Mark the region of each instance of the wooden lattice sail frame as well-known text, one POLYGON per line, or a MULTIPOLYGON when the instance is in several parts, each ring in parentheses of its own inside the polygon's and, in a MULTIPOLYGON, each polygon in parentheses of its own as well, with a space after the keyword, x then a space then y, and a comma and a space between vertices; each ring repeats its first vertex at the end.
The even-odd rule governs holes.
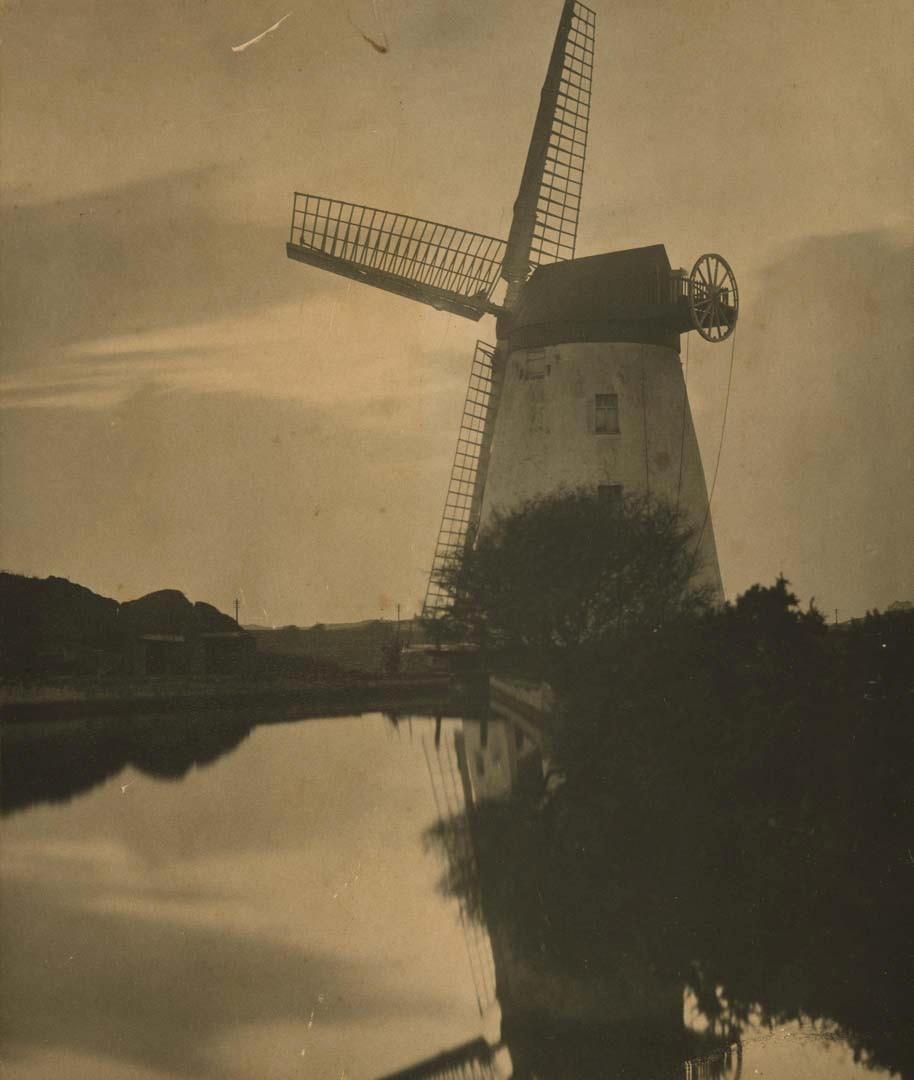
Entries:
MULTIPOLYGON (((296 192, 286 250, 289 258, 473 321, 495 315, 498 345, 477 344, 470 373, 468 392, 423 611, 431 619, 448 614, 456 600, 448 572, 460 564, 479 527, 508 352, 508 339, 532 290, 556 264, 587 263, 576 255, 585 164, 588 148, 597 15, 580 0, 564 0, 506 240, 440 222, 331 197, 296 192)), ((664 251, 664 266, 648 281, 608 282, 602 307, 575 320, 565 310, 558 323, 593 324, 624 334, 618 341, 668 339, 695 329, 704 339, 716 343, 732 337, 738 316, 739 298, 734 272, 719 254, 705 254, 697 260, 688 278, 682 270, 672 274, 664 251)))

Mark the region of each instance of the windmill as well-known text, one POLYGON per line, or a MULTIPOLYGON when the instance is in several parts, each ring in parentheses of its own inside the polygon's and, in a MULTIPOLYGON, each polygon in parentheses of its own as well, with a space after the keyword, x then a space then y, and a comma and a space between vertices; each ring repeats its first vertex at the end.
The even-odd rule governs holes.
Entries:
POLYGON ((439 578, 496 510, 510 509, 539 494, 565 486, 593 485, 609 501, 640 492, 673 502, 700 527, 695 576, 723 596, 706 486, 680 362, 680 335, 695 329, 707 341, 723 341, 734 333, 740 301, 731 266, 718 254, 702 254, 689 273, 673 269, 662 244, 576 259, 575 255, 589 123, 596 15, 577 0, 565 0, 541 95, 507 241, 423 219, 330 198, 295 193, 287 253, 290 258, 476 321, 487 315, 496 316, 496 345, 477 342, 423 613, 434 618, 450 609, 452 597, 439 578))

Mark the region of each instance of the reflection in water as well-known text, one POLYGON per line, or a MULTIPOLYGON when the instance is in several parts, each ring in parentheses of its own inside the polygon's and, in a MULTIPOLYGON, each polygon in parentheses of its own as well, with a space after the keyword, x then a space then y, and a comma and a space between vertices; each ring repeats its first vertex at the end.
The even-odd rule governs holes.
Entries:
MULTIPOLYGON (((635 939, 621 943, 612 965, 592 965, 586 955, 571 964, 564 950, 566 924, 577 919, 577 907, 571 904, 559 915, 546 913, 539 883, 515 877, 516 863, 536 840, 529 812, 545 790, 541 735, 517 716, 514 723, 488 717, 484 723, 465 722, 450 746, 439 746, 432 775, 434 786, 441 790, 439 822, 431 835, 446 853, 445 893, 459 897, 472 935, 485 925, 490 940, 495 992, 501 1011, 501 1039, 510 1052, 514 1078, 615 1077, 674 1077, 715 1078, 739 1074, 739 1057, 731 1054, 729 1040, 687 1032, 683 1022, 683 982, 642 951, 635 939), (691 1073, 682 1073, 685 1059, 692 1059, 691 1073)), ((402 1075, 433 1076, 450 1074, 416 1072, 402 1075)))
MULTIPOLYGON (((485 726, 468 722, 438 754, 440 771, 463 789, 466 813, 445 805, 430 838, 446 855, 445 893, 459 897, 470 922, 487 929, 493 956, 496 993, 501 1009, 501 1039, 510 1050, 514 1078, 606 1077, 693 1080, 741 1076, 743 1056, 741 1033, 751 1030, 754 1001, 773 1022, 810 1016, 833 1022, 853 1015, 854 1025, 829 1029, 856 1048, 855 1057, 907 1071, 911 983, 885 981, 877 992, 848 978, 854 964, 860 964, 858 926, 835 923, 790 926, 794 913, 777 907, 778 889, 765 898, 744 891, 745 880, 728 881, 728 869, 698 835, 692 849, 672 857, 660 835, 626 835, 634 818, 580 817, 581 809, 567 804, 562 787, 547 781, 540 734, 517 716, 514 723, 492 719, 485 726), (790 943, 793 963, 772 968, 758 938, 763 924, 790 943), (705 971, 724 972, 744 993, 738 1002, 725 1001, 705 971), (704 1015, 701 1032, 686 1026, 683 1019, 684 990, 704 1015), (608 850, 614 855, 608 866, 600 861, 608 850), (804 934, 813 947, 799 946, 804 934), (621 836, 607 840, 616 827, 621 836)), ((890 918, 881 942, 870 924, 866 965, 891 964, 892 950, 910 933, 890 918)), ((861 882, 832 876, 830 883, 843 889, 841 904, 860 896, 861 882)), ((767 1074, 803 1078, 813 1075, 800 1060, 786 1071, 767 1074)), ((822 1078, 837 1075, 827 1063, 811 1065, 822 1078)), ((848 1060, 842 1075, 857 1075, 848 1060)), ((764 872, 778 873, 773 859, 764 872)))
POLYGON ((440 1053, 382 1078, 382 1080, 463 1080, 500 1080, 502 1075, 498 1067, 495 1050, 482 1038, 478 1038, 459 1046, 440 1053))
POLYGON ((791 897, 823 879, 831 892, 815 896, 798 920, 782 905, 784 849, 757 852, 753 890, 731 861, 721 864, 719 837, 704 820, 690 842, 642 827, 644 808, 575 806, 549 770, 539 730, 523 718, 382 717, 261 726, 221 714, 31 728, 5 734, 3 760, 4 842, 2 1011, 14 1077, 216 1076, 393 1078, 729 1080, 761 1074, 783 1080, 835 1080, 860 1076, 836 1036, 832 1054, 811 1058, 796 1037, 773 1063, 745 1035, 750 1003, 761 1003, 775 1019, 804 1014, 837 1021, 853 1016, 849 1041, 904 1070, 905 1035, 899 1019, 911 1005, 905 963, 891 952, 907 940, 890 907, 882 884, 850 879, 844 854, 825 880, 820 859, 810 880, 802 877, 802 847, 789 861, 791 897), (128 765, 165 782, 102 783, 128 765), (697 1029, 683 1020, 684 989, 705 1015, 697 1029), (879 965, 899 978, 877 987, 866 974, 879 965), (733 1003, 719 998, 723 981, 742 992, 733 1003), (444 852, 445 881, 427 849, 444 852))
POLYGON ((209 714, 183 714, 64 723, 48 727, 14 726, 3 734, 3 752, 0 756, 0 808, 4 814, 41 802, 63 802, 104 782, 130 765, 147 775, 162 779, 179 780, 193 767, 207 765, 237 747, 252 729, 245 720, 228 718, 223 711, 209 714))
MULTIPOLYGON (((488 1033, 478 1011, 456 907, 437 891, 438 869, 421 842, 435 815, 423 746, 375 715, 256 726, 217 724, 169 716, 162 731, 93 725, 21 732, 3 763, 17 786, 6 791, 17 810, 3 818, 3 902, 0 911, 0 1019, 5 1079, 29 1080, 61 1075, 71 1080, 141 1080, 209 1076, 236 1080, 322 1076, 365 1080, 488 1033), (128 762, 159 771, 156 779, 130 771, 103 784, 98 778, 128 762), (81 769, 80 752, 106 769, 81 769), (40 752, 53 764, 40 769, 32 761, 40 752), (178 784, 164 778, 188 770, 178 784), (205 769, 189 765, 213 759, 205 769)), ((445 720, 441 742, 451 742, 456 721, 445 720)))

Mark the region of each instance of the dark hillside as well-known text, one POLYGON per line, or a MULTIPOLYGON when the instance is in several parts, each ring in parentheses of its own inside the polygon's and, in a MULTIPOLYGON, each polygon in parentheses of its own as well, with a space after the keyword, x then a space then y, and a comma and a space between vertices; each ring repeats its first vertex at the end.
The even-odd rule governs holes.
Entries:
POLYGON ((29 681, 76 677, 129 676, 168 673, 157 670, 146 653, 162 644, 154 639, 171 639, 183 654, 174 671, 215 672, 224 653, 223 668, 234 664, 246 649, 252 651, 250 639, 231 618, 205 602, 192 603, 179 590, 161 590, 122 604, 60 577, 35 578, 0 572, 0 677, 29 681))
POLYGON ((117 652, 120 632, 117 601, 100 596, 82 586, 57 577, 38 579, 2 572, 0 576, 0 670, 4 673, 39 674, 84 663, 91 652, 117 652))
POLYGON ((196 633, 230 633, 238 630, 238 626, 231 617, 220 612, 213 606, 202 602, 192 603, 178 590, 165 589, 154 592, 132 601, 123 602, 120 606, 120 619, 131 631, 146 634, 189 635, 196 633))
POLYGON ((229 616, 207 602, 192 602, 179 590, 163 589, 120 604, 60 577, 34 578, 0 572, 0 678, 16 683, 52 684, 59 681, 144 679, 150 677, 186 679, 215 676, 270 681, 290 679, 324 683, 338 681, 345 671, 380 671, 383 646, 396 638, 395 624, 380 621, 306 630, 291 627, 277 631, 246 632, 229 616))

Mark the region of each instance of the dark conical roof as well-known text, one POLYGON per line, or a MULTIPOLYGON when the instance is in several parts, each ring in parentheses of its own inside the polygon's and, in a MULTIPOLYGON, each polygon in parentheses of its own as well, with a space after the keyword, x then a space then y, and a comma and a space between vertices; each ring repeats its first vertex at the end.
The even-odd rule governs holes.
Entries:
POLYGON ((631 341, 679 348, 678 308, 672 301, 670 264, 664 245, 658 244, 546 265, 537 269, 524 288, 515 312, 501 321, 499 336, 509 338, 513 349, 580 341, 631 341))

